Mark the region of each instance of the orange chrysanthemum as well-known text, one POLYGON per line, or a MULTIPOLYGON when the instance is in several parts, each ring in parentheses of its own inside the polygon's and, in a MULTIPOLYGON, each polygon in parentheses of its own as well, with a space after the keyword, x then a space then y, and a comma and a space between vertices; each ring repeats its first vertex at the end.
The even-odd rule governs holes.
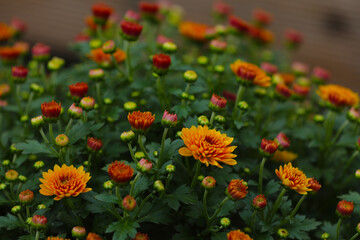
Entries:
POLYGON ((112 163, 111 163, 108 168, 108 173, 111 179, 115 182, 120 184, 124 184, 128 182, 132 177, 134 173, 134 169, 131 168, 131 166, 127 165, 126 166, 124 162, 116 161, 112 163))
MULTIPOLYGON (((103 49, 101 48, 98 48, 91 50, 90 54, 87 56, 95 62, 104 67, 108 67, 112 65, 112 61, 111 56, 112 55, 104 53, 103 49)), ((119 63, 123 62, 126 58, 126 53, 120 49, 117 49, 115 53, 113 55, 118 64, 119 63)))
POLYGON ((147 130, 153 123, 155 119, 155 115, 154 115, 150 112, 145 112, 135 111, 130 114, 128 114, 128 120, 133 130, 134 131, 139 132, 143 132, 147 130))
POLYGON ((86 240, 103 240, 100 236, 94 233, 90 232, 87 236, 86 240))
POLYGON ((196 41, 205 41, 206 39, 206 32, 208 27, 206 25, 194 22, 190 22, 188 21, 186 22, 181 22, 179 26, 179 30, 182 35, 196 41))
POLYGON ((247 190, 248 188, 244 181, 239 179, 235 179, 231 180, 226 190, 226 194, 233 200, 239 200, 245 198, 248 192, 247 190))
POLYGON ((40 186, 40 194, 47 196, 57 195, 53 200, 60 200, 65 197, 77 197, 80 193, 84 193, 93 190, 90 188, 86 188, 86 184, 91 178, 89 173, 85 173, 82 166, 77 169, 72 165, 67 167, 64 163, 61 168, 57 165, 55 165, 54 170, 50 170, 47 172, 43 172, 43 178, 38 179, 43 183, 40 186))
POLYGON ((263 87, 269 87, 271 84, 271 78, 267 76, 265 72, 257 66, 253 64, 242 61, 239 59, 230 65, 230 66, 233 72, 238 76, 241 83, 257 85, 263 87))
POLYGON ((0 23, 0 41, 5 41, 9 39, 13 36, 14 32, 15 32, 13 28, 10 27, 4 23, 0 23))
POLYGON ((297 154, 289 151, 283 150, 284 151, 277 150, 274 155, 272 159, 279 162, 283 162, 286 163, 294 161, 298 156, 297 154))
POLYGON ((71 240, 69 239, 64 239, 60 237, 56 237, 50 236, 52 237, 47 237, 46 240, 71 240))
POLYGON ((276 169, 275 172, 276 174, 282 182, 283 185, 293 190, 294 190, 300 194, 306 195, 308 191, 313 191, 308 187, 310 187, 309 178, 307 178, 305 174, 300 170, 297 168, 293 167, 291 163, 289 163, 284 165, 284 167, 280 166, 279 170, 276 169))
POLYGON ((10 46, 6 46, 4 47, 0 47, 0 57, 4 60, 8 61, 12 61, 16 60, 21 53, 21 49, 20 49, 16 47, 10 46))
POLYGON ((198 126, 197 129, 194 125, 190 128, 183 128, 182 131, 181 136, 186 146, 179 149, 180 155, 187 157, 192 156, 196 159, 208 166, 210 164, 222 168, 222 167, 218 162, 222 162, 229 165, 236 165, 237 163, 234 159, 237 155, 232 153, 236 148, 236 146, 230 146, 234 138, 229 137, 225 134, 221 134, 220 132, 213 129, 209 130, 207 126, 198 126))
POLYGON ((0 97, 4 96, 5 95, 10 92, 10 86, 7 84, 0 84, 0 97))
POLYGON ((227 240, 253 240, 250 236, 239 230, 232 230, 234 231, 230 231, 227 235, 227 240))
POLYGON ((322 99, 328 102, 337 107, 348 106, 353 106, 357 105, 359 101, 359 97, 358 94, 347 88, 343 87, 339 85, 332 84, 328 84, 330 85, 319 86, 317 93, 322 99))

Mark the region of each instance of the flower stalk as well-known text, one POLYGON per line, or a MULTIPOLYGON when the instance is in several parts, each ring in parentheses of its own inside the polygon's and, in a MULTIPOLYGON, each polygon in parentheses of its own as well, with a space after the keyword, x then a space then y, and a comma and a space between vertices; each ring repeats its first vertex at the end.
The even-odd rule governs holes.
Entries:
POLYGON ((232 116, 234 121, 235 120, 237 119, 238 104, 239 102, 242 98, 245 91, 245 87, 244 85, 240 85, 237 92, 235 103, 232 116))
POLYGON ((281 201, 287 190, 284 188, 283 188, 278 197, 274 205, 269 213, 268 217, 266 222, 269 223, 270 223, 275 214, 279 207, 281 201))
POLYGON ((164 130, 162 137, 161 144, 160 152, 157 165, 157 168, 160 169, 164 162, 163 161, 163 157, 164 151, 165 141, 169 128, 166 127, 164 130))
POLYGON ((263 156, 262 161, 260 165, 259 173, 259 177, 258 190, 259 194, 262 194, 263 193, 262 189, 263 191, 262 187, 263 179, 263 172, 264 166, 266 162, 267 158, 265 156, 264 158, 263 156))

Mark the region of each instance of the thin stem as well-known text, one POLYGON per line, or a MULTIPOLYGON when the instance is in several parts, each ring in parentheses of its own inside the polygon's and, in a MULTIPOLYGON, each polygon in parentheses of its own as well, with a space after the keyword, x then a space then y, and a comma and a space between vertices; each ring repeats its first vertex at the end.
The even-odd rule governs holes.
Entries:
POLYGON ((34 96, 34 92, 32 91, 31 90, 29 97, 28 102, 25 109, 25 115, 27 115, 29 111, 30 107, 32 101, 34 96))
POLYGON ((104 40, 102 32, 102 26, 98 24, 96 26, 97 37, 102 41, 104 40))
POLYGON ((20 84, 16 84, 16 96, 15 94, 17 105, 18 105, 19 115, 21 116, 23 114, 22 109, 20 97, 21 86, 20 84))
POLYGON ((164 149, 165 141, 169 128, 165 128, 162 136, 161 145, 160 152, 157 165, 157 168, 160 169, 163 164, 163 153, 164 149))
POLYGON ((356 239, 360 234, 358 233, 356 233, 356 234, 352 236, 349 240, 356 240, 356 239))
POLYGON ((88 163, 88 168, 90 171, 91 167, 92 153, 90 153, 88 157, 88 161, 87 159, 88 163))
POLYGON ((96 89, 97 101, 99 105, 99 112, 102 112, 102 104, 101 89, 101 84, 102 83, 98 82, 96 84, 96 89))
POLYGON ((124 74, 118 63, 115 58, 113 54, 111 54, 111 56, 113 63, 117 69, 118 71, 121 75, 122 77, 124 74))
MULTIPOLYGON (((189 90, 191 85, 190 83, 187 83, 186 87, 184 92, 187 93, 188 93, 189 90)), ((181 104, 183 107, 185 105, 186 101, 185 99, 182 99, 181 104)))
POLYGON ((86 122, 87 122, 87 111, 84 111, 83 114, 83 121, 86 122))
POLYGON ((54 140, 53 130, 52 123, 49 123, 49 133, 51 142, 54 143, 55 139, 54 140))
POLYGON ((307 195, 303 195, 292 212, 290 215, 290 219, 294 217, 297 212, 305 199, 306 199, 307 195))
POLYGON ((197 178, 200 172, 201 162, 199 161, 197 161, 196 166, 196 168, 194 176, 191 184, 191 188, 194 188, 196 184, 197 180, 197 178))
POLYGON ((30 210, 28 205, 26 205, 26 215, 28 219, 30 216, 30 210))
POLYGON ((128 144, 129 151, 134 162, 138 163, 138 161, 135 157, 132 147, 130 141, 128 144))
POLYGON ((237 114, 238 106, 237 106, 239 102, 242 98, 245 91, 245 87, 246 86, 240 85, 237 92, 235 103, 232 116, 234 121, 237 118, 237 114))
POLYGON ((253 232, 254 230, 255 223, 256 217, 256 210, 254 210, 252 216, 251 217, 250 228, 253 232))
POLYGON ((42 137, 44 141, 44 142, 48 144, 49 142, 49 141, 44 132, 42 128, 39 129, 39 130, 42 137))
POLYGON ((68 136, 68 134, 73 122, 73 119, 71 118, 68 123, 68 124, 66 128, 65 135, 68 136))
POLYGON ((116 195, 119 201, 119 205, 122 206, 122 198, 120 194, 120 190, 119 186, 116 186, 115 189, 116 195))
POLYGON ((207 197, 208 191, 209 190, 205 189, 203 197, 203 212, 206 219, 207 227, 209 227, 209 218, 207 210, 207 197))
POLYGON ((340 235, 340 228, 342 220, 342 218, 339 218, 337 225, 336 236, 336 240, 338 240, 340 235))
POLYGON ((134 180, 133 180, 131 185, 130 196, 133 196, 133 192, 134 192, 135 185, 141 174, 141 172, 138 172, 134 180))
POLYGON ((124 45, 125 43, 126 55, 126 66, 128 78, 129 82, 133 82, 133 77, 131 64, 131 60, 130 47, 131 43, 130 42, 125 40, 124 45))
POLYGON ((359 151, 358 150, 354 151, 354 152, 350 158, 347 162, 344 168, 343 172, 345 173, 346 171, 350 166, 353 161, 359 153, 359 151))
POLYGON ((165 108, 164 101, 163 90, 161 77, 159 75, 156 80, 157 89, 158 93, 158 96, 161 108, 163 109, 165 108))
POLYGON ((70 197, 66 197, 66 200, 68 204, 71 209, 73 214, 75 217, 77 221, 77 224, 80 226, 84 225, 82 223, 82 222, 81 218, 75 213, 75 207, 70 197))
POLYGON ((17 158, 17 154, 15 153, 12 160, 12 164, 15 164, 17 158))
POLYGON ((326 147, 328 147, 329 142, 331 139, 332 134, 333 130, 334 123, 336 114, 331 110, 330 109, 327 115, 325 122, 324 120, 325 136, 325 140, 324 142, 326 147))
POLYGON ((221 203, 220 202, 219 206, 212 216, 210 217, 209 222, 212 222, 213 219, 214 221, 214 219, 220 212, 224 204, 230 199, 229 197, 225 197, 221 203))
POLYGON ((25 222, 23 218, 19 212, 17 215, 19 219, 22 224, 23 226, 24 224, 24 228, 25 226, 28 230, 29 227, 25 222))
POLYGON ((260 167, 259 172, 259 181, 258 188, 259 194, 262 194, 262 190, 263 176, 263 172, 264 166, 266 162, 267 158, 263 157, 260 167))
POLYGON ((36 231, 35 240, 39 240, 40 233, 37 229, 36 231))
POLYGON ((147 160, 151 161, 151 160, 143 144, 142 139, 142 135, 139 134, 138 137, 138 143, 140 147, 140 148, 145 155, 147 160))
POLYGON ((270 223, 272 219, 279 207, 281 200, 286 192, 286 190, 284 187, 283 189, 279 195, 274 205, 269 214, 268 218, 266 222, 269 223, 270 223))
POLYGON ((215 118, 216 113, 213 111, 210 118, 210 128, 212 128, 213 127, 213 123, 215 118))
POLYGON ((335 144, 338 139, 343 131, 349 123, 348 119, 347 121, 346 119, 344 122, 338 130, 336 134, 331 143, 331 145, 335 144))
POLYGON ((147 202, 150 197, 152 197, 152 196, 154 192, 151 192, 151 193, 146 196, 148 197, 145 197, 145 198, 142 202, 135 215, 133 218, 135 220, 138 216, 140 214, 141 210, 146 202, 147 202))

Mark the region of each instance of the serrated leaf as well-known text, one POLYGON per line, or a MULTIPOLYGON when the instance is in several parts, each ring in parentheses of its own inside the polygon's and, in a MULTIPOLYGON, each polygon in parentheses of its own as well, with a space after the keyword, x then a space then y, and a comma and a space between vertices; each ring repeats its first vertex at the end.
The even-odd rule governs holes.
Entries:
POLYGON ((70 142, 70 144, 73 144, 90 133, 99 129, 104 125, 104 123, 94 124, 91 122, 86 122, 84 123, 80 123, 71 128, 68 135, 70 142))
POLYGON ((134 197, 136 198, 137 195, 143 191, 147 189, 148 189, 151 184, 147 177, 142 175, 143 176, 140 176, 136 183, 134 187, 134 197))
POLYGON ((94 196, 94 198, 103 202, 112 203, 118 203, 119 201, 117 197, 113 195, 111 195, 107 193, 104 193, 94 196))
POLYGON ((36 140, 28 140, 24 142, 16 144, 15 147, 21 150, 23 150, 23 154, 37 154, 42 153, 49 154, 51 153, 46 145, 41 143, 36 140))
POLYGON ((138 229, 139 225, 137 222, 133 222, 124 220, 122 221, 115 222, 108 226, 108 227, 105 232, 108 233, 114 232, 113 238, 111 239, 116 240, 124 240, 129 239, 126 237, 134 238, 137 232, 136 229, 137 227, 138 229))
POLYGON ((169 206, 170 207, 176 211, 177 211, 180 205, 179 201, 180 202, 187 204, 192 204, 196 202, 196 198, 194 194, 193 195, 193 190, 189 187, 185 185, 181 185, 181 186, 177 188, 174 192, 168 195, 167 196, 167 202, 169 206))
POLYGON ((170 224, 170 221, 171 217, 169 214, 169 209, 166 207, 158 207, 156 208, 151 210, 150 213, 140 219, 139 222, 151 222, 157 224, 170 224))
POLYGON ((9 214, 6 215, 8 216, 0 216, 0 228, 7 228, 5 229, 10 230, 18 228, 22 226, 18 218, 13 215, 9 214))
POLYGON ((180 119, 182 118, 186 118, 189 114, 191 110, 192 109, 188 106, 184 106, 180 104, 177 105, 171 108, 171 111, 175 112, 180 119))
POLYGON ((306 240, 310 239, 308 232, 312 231, 310 230, 315 230, 322 223, 320 222, 319 222, 314 219, 306 219, 304 216, 298 215, 295 217, 295 221, 287 226, 287 229, 289 233, 289 238, 293 238, 301 240, 306 240))

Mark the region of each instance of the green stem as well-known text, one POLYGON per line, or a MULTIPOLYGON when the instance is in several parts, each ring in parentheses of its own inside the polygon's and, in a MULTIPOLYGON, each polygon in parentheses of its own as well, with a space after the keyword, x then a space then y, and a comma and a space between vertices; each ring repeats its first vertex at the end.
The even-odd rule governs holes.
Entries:
POLYGON ((128 144, 129 151, 134 162, 137 163, 138 163, 138 161, 135 157, 132 147, 130 141, 128 144))
POLYGON ((87 122, 87 111, 84 111, 83 114, 83 121, 86 122, 87 122))
POLYGON ((264 166, 266 162, 267 158, 263 157, 260 167, 259 172, 259 181, 258 188, 259 194, 262 194, 263 193, 262 189, 263 177, 263 172, 264 166))
POLYGON ((20 84, 16 84, 16 96, 15 94, 17 105, 18 105, 19 115, 21 116, 23 114, 22 109, 20 97, 21 86, 20 84))
POLYGON ((209 226, 209 218, 207 210, 207 196, 208 192, 207 189, 205 189, 203 197, 203 212, 206 220, 207 226, 208 228, 209 226))
POLYGON ((157 89, 158 93, 158 97, 160 104, 161 108, 164 109, 166 108, 164 102, 164 96, 163 92, 162 81, 160 76, 158 76, 156 80, 157 89))
POLYGON ((199 161, 197 161, 196 166, 196 168, 194 176, 191 184, 191 188, 194 188, 196 184, 197 180, 197 178, 200 172, 201 162, 199 161))
POLYGON ((286 193, 286 189, 284 187, 283 189, 279 195, 274 205, 269 214, 268 218, 266 222, 269 223, 270 223, 275 214, 279 207, 281 200, 285 194, 286 193))
POLYGON ((162 136, 161 145, 160 152, 157 165, 157 168, 160 169, 163 164, 163 153, 164 149, 165 141, 169 128, 165 128, 162 136))
POLYGON ((25 109, 25 115, 27 115, 29 111, 30 107, 31 104, 34 96, 34 92, 32 91, 31 91, 28 101, 28 102, 25 109))
POLYGON ((37 229, 36 231, 35 240, 39 240, 40 233, 37 229))
POLYGON ((356 240, 356 239, 360 234, 360 233, 356 233, 356 234, 352 236, 349 240, 356 240))
MULTIPOLYGON (((190 83, 187 83, 186 87, 184 92, 187 93, 188 93, 189 90, 191 85, 190 83)), ((185 99, 182 99, 181 104, 183 107, 185 105, 186 101, 185 99)))
POLYGON ((347 121, 346 119, 344 122, 338 130, 336 134, 331 143, 331 145, 335 144, 338 139, 343 131, 349 123, 348 119, 347 121))
POLYGON ((220 202, 219 206, 212 216, 210 217, 209 222, 212 222, 217 216, 220 212, 224 204, 230 199, 229 197, 225 197, 221 203, 220 202))
POLYGON ((134 180, 133 180, 131 185, 130 196, 133 196, 133 192, 134 192, 135 185, 141 174, 141 172, 138 172, 134 180))
POLYGON ((23 224, 25 228, 29 229, 29 227, 25 222, 23 218, 19 212, 17 215, 19 219, 22 224, 22 226, 23 224))
POLYGON ((331 139, 333 130, 334 123, 336 114, 331 110, 330 109, 327 115, 325 122, 324 120, 325 135, 325 139, 324 144, 325 142, 325 147, 328 147, 328 145, 331 139))
POLYGON ((96 26, 97 37, 102 41, 104 40, 102 32, 102 26, 98 24, 96 26))
POLYGON ((54 135, 53 134, 53 130, 52 123, 49 123, 49 131, 50 139, 52 143, 55 143, 54 135))
POLYGON ((169 173, 166 180, 165 184, 165 188, 162 194, 163 195, 165 195, 169 187, 169 184, 173 174, 171 173, 169 173))
POLYGON ((48 144, 49 142, 49 141, 44 132, 42 128, 39 129, 39 130, 42 137, 45 143, 48 144))
POLYGON ((345 166, 343 171, 343 175, 345 174, 347 169, 351 166, 351 164, 356 157, 359 153, 359 151, 358 150, 354 151, 354 152, 350 158, 347 162, 345 166))
POLYGON ((73 122, 73 119, 71 118, 68 123, 68 124, 66 128, 65 135, 68 136, 68 134, 73 122))
POLYGON ((28 219, 30 216, 30 210, 28 205, 26 205, 26 215, 28 219))
POLYGON ((138 136, 138 143, 140 147, 140 148, 145 155, 147 160, 151 161, 151 160, 143 144, 142 140, 142 136, 140 133, 138 136))
POLYGON ((124 45, 125 43, 126 55, 126 66, 128 78, 129 82, 133 82, 133 76, 131 64, 131 59, 130 48, 131 42, 130 42, 126 40, 125 39, 124 45))
POLYGON ((116 195, 119 201, 119 205, 122 206, 122 198, 120 194, 120 190, 119 186, 116 186, 115 189, 116 195))
POLYGON ((75 207, 70 197, 66 197, 66 200, 68 204, 72 211, 72 212, 76 219, 78 225, 81 226, 83 225, 82 222, 81 218, 77 215, 75 211, 75 207))
POLYGON ((14 165, 16 161, 17 157, 17 154, 15 153, 12 160, 12 164, 14 165))
POLYGON ((114 66, 117 68, 118 72, 122 75, 120 76, 124 76, 124 74, 122 70, 116 60, 113 54, 111 54, 111 56, 114 66))
POLYGON ((214 112, 212 112, 210 119, 210 128, 214 127, 213 126, 213 124, 215 117, 216 113, 214 112))
POLYGON ((256 211, 255 209, 251 217, 250 227, 251 231, 254 231, 255 222, 256 218, 256 211))
POLYGON ((300 207, 305 199, 306 199, 307 195, 303 195, 300 199, 295 207, 291 213, 289 217, 291 219, 295 216, 300 207))
POLYGON ((237 92, 235 103, 232 116, 234 121, 235 119, 236 121, 237 115, 238 106, 237 106, 239 102, 242 98, 245 91, 245 86, 241 85, 240 85, 237 92))
POLYGON ((342 220, 342 218, 339 218, 337 225, 336 236, 336 240, 339 240, 340 232, 340 228, 342 220))
POLYGON ((142 202, 139 208, 138 208, 136 213, 133 219, 135 220, 138 216, 140 214, 141 210, 146 202, 147 202, 150 197, 152 197, 152 196, 154 192, 151 192, 151 193, 147 195, 147 196, 142 202))
POLYGON ((99 112, 102 112, 102 104, 103 100, 102 102, 101 91, 101 84, 102 83, 98 82, 96 84, 96 89, 97 101, 99 105, 99 112))
POLYGON ((87 159, 88 163, 88 168, 90 171, 91 167, 92 153, 90 153, 88 157, 88 161, 87 159))

